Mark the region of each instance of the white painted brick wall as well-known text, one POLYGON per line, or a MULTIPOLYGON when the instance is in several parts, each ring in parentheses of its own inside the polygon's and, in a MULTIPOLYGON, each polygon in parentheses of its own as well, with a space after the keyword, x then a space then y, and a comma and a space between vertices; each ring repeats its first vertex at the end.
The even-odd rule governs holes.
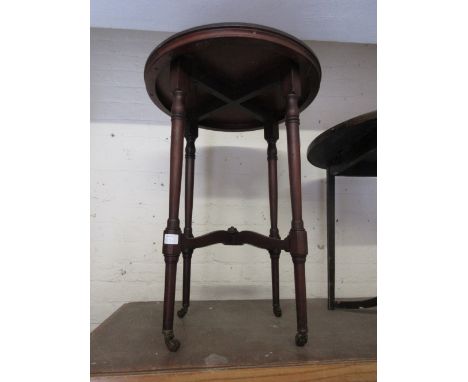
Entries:
MULTIPOLYGON (((102 29, 91 29, 91 312, 91 329, 95 327, 122 304, 130 301, 163 300, 164 263, 161 251, 161 240, 168 213, 168 186, 170 119, 152 104, 144 89, 143 68, 147 57, 154 47, 170 34, 165 33, 102 29)), ((326 297, 326 254, 325 171, 311 166, 304 157, 308 144, 321 132, 345 119, 376 109, 376 45, 309 42, 321 62, 323 73, 322 86, 317 98, 301 116, 301 134, 304 220, 309 240, 309 256, 306 264, 308 297, 326 297)), ((268 234, 269 228, 266 147, 262 131, 243 133, 222 133, 200 130, 197 146, 193 232, 197 235, 234 225, 239 229, 249 229, 268 234)), ((357 297, 376 295, 376 180, 363 178, 337 178, 336 186, 337 250, 337 296, 357 297)), ((217 245, 195 251, 192 262, 192 299, 262 299, 271 297, 269 257, 267 252, 250 246, 234 247, 217 245)), ((291 218, 287 167, 286 134, 282 125, 278 142, 279 204, 279 229, 283 237, 287 234, 291 218)), ((284 252, 280 261, 280 293, 282 298, 294 298, 292 263, 288 254, 284 252)), ((176 298, 181 299, 182 265, 180 261, 176 298)), ((184 213, 182 194, 181 205, 181 221, 184 213)))

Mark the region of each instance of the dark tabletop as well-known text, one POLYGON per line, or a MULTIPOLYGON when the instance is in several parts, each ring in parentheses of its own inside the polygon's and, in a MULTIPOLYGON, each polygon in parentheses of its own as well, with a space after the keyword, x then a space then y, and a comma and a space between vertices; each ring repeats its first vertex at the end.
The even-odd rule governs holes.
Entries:
POLYGON ((317 57, 305 43, 290 35, 272 28, 253 24, 233 23, 212 24, 190 29, 171 36, 157 47, 150 55, 145 66, 144 75, 147 92, 154 103, 169 115, 172 101, 172 88, 170 82, 170 63, 175 59, 180 60, 189 76, 190 86, 186 103, 188 116, 202 127, 216 130, 231 131, 241 131, 259 129, 271 121, 280 122, 285 119, 286 101, 281 81, 291 67, 297 68, 299 80, 302 90, 299 100, 300 111, 305 109, 317 95, 321 78, 321 69, 317 57))
POLYGON ((319 168, 328 169, 335 175, 356 176, 377 176, 377 111, 369 112, 341 123, 325 131, 312 141, 307 150, 307 157, 308 161, 319 168))

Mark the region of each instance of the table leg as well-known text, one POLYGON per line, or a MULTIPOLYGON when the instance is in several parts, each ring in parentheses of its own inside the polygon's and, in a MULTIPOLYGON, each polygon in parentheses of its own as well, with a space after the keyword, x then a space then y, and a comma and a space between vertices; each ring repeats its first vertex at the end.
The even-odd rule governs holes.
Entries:
POLYGON ((303 346, 307 343, 308 337, 307 310, 305 272, 305 263, 307 252, 307 234, 304 228, 302 217, 301 173, 300 141, 299 130, 299 116, 298 99, 300 92, 298 85, 297 71, 292 68, 285 81, 287 102, 286 121, 288 152, 288 156, 289 176, 292 208, 292 220, 290 234, 290 251, 294 266, 297 322, 296 346, 303 346))
MULTIPOLYGON (((186 141, 185 156, 186 160, 185 165, 185 217, 184 238, 193 238, 192 229, 193 194, 194 184, 194 170, 195 154, 196 150, 195 145, 195 141, 198 135, 198 126, 193 125, 186 128, 186 141)), ((191 260, 193 252, 193 249, 185 249, 182 251, 183 257, 183 296, 182 307, 176 314, 181 318, 183 318, 187 312, 190 304, 190 291, 191 269, 191 260)))
POLYGON ((167 348, 171 351, 177 351, 180 346, 180 342, 174 337, 173 328, 176 276, 177 264, 181 251, 181 232, 179 218, 179 210, 183 155, 184 128, 185 120, 185 92, 180 88, 181 69, 180 65, 175 65, 170 71, 175 83, 173 95, 173 101, 171 111, 171 126, 170 171, 169 204, 169 216, 163 239, 163 252, 166 264, 163 318, 163 332, 167 348))
MULTIPOLYGON (((277 171, 277 153, 276 142, 278 139, 278 124, 273 124, 271 125, 265 126, 265 138, 268 143, 267 155, 268 161, 269 200, 270 208, 270 217, 271 225, 269 237, 280 239, 277 223, 278 217, 278 194, 277 171)), ((280 317, 282 314, 279 297, 279 259, 281 250, 278 248, 269 251, 271 262, 272 286, 272 290, 273 312, 276 317, 280 317)))
POLYGON ((327 214, 327 253, 328 297, 328 309, 332 311, 335 307, 335 176, 327 169, 327 188, 326 192, 327 214))
POLYGON ((340 301, 335 299, 335 277, 336 273, 335 260, 335 228, 336 224, 335 213, 335 177, 329 169, 327 171, 327 262, 328 284, 328 310, 341 309, 352 309, 369 308, 377 306, 377 297, 363 300, 340 301))

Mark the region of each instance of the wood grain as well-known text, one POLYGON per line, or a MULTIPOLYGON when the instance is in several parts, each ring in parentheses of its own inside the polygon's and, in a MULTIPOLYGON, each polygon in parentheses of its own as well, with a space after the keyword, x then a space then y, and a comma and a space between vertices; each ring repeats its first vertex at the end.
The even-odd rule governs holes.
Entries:
POLYGON ((376 361, 362 361, 358 362, 346 362, 323 364, 309 364, 305 365, 259 368, 214 369, 182 372, 166 372, 125 375, 92 376, 91 382, 193 382, 241 381, 249 381, 256 380, 264 382, 274 382, 287 380, 296 382, 309 381, 334 382, 369 382, 377 380, 377 368, 376 361))
POLYGON ((268 123, 284 121, 287 101, 281 95, 280 81, 292 64, 298 68, 298 77, 303 91, 298 100, 298 106, 301 111, 305 109, 317 95, 321 80, 321 69, 319 61, 309 46, 296 38, 278 30, 255 24, 235 23, 222 23, 205 25, 183 31, 171 36, 155 48, 148 58, 145 66, 144 75, 147 92, 152 101, 165 113, 170 114, 173 88, 167 80, 173 56, 184 62, 184 70, 188 75, 191 96, 187 100, 187 112, 201 128, 223 131, 245 131, 261 129, 268 123))

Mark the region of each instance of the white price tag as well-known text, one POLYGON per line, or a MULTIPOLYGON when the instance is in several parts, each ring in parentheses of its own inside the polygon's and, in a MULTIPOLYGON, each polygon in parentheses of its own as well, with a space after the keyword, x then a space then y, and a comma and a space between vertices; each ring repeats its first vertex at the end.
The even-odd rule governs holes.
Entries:
POLYGON ((178 244, 179 240, 179 235, 175 234, 165 234, 164 237, 164 244, 174 245, 178 244))

